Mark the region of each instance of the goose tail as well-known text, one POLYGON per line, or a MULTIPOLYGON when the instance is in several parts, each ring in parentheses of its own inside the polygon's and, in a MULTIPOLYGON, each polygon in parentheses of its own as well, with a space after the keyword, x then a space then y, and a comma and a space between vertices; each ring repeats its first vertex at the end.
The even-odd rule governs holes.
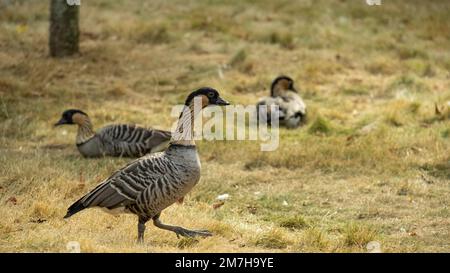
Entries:
POLYGON ((65 216, 64 217, 64 218, 68 218, 82 210, 86 208, 81 201, 81 199, 74 203, 69 207, 65 216))

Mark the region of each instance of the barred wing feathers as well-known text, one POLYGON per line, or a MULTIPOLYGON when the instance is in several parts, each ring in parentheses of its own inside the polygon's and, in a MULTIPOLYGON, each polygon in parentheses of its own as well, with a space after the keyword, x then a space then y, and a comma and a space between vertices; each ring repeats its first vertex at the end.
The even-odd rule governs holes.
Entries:
MULTIPOLYGON (((111 209, 133 205, 137 204, 143 198, 142 193, 148 193, 147 190, 156 188, 160 191, 166 190, 166 183, 161 183, 161 180, 166 180, 166 176, 169 175, 168 170, 172 170, 177 167, 172 164, 162 153, 157 153, 135 160, 123 168, 117 171, 90 192, 69 207, 67 214, 64 218, 67 218, 83 209, 96 206, 111 209)), ((149 202, 148 197, 150 196, 145 196, 145 201, 149 202)))
POLYGON ((105 127, 98 132, 98 135, 104 144, 105 148, 110 154, 126 156, 141 156, 150 152, 152 148, 156 147, 162 143, 170 140, 171 135, 170 132, 160 130, 143 128, 135 125, 125 124, 119 125, 112 125, 105 127))

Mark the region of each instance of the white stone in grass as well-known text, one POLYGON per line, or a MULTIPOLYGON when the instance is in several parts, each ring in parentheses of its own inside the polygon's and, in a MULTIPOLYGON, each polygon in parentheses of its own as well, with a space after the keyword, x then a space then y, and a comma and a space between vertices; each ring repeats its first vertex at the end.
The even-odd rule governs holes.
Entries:
POLYGON ((66 245, 66 249, 67 249, 69 253, 79 253, 81 252, 80 243, 76 241, 69 241, 66 245))
POLYGON ((218 195, 216 199, 222 201, 226 200, 230 198, 230 195, 226 193, 224 194, 218 195))
POLYGON ((370 241, 366 246, 366 248, 369 254, 370 253, 379 253, 383 252, 381 250, 381 244, 377 241, 370 241))

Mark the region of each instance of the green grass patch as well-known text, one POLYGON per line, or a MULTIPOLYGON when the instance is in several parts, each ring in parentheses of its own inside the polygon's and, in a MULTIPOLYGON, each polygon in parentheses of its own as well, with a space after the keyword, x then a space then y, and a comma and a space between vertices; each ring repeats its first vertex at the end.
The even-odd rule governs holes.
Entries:
POLYGON ((318 116, 312 123, 308 129, 308 133, 318 135, 331 135, 333 132, 333 128, 330 122, 326 119, 320 116, 318 116))

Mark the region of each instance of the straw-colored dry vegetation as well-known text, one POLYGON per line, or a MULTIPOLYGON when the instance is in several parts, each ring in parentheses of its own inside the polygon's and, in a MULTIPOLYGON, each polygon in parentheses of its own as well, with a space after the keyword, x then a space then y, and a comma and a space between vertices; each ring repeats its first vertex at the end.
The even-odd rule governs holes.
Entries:
POLYGON ((379 241, 384 252, 444 252, 450 250, 450 109, 450 1, 384 1, 381 7, 370 7, 363 1, 270 1, 185 1, 159 1, 90 0, 81 2, 81 55, 65 59, 50 59, 47 46, 48 1, 20 1, 0 9, 0 252, 64 252, 68 241, 79 241, 83 252, 251 252, 255 251, 308 252, 365 252, 368 241, 379 241), (83 159, 74 146, 76 127, 52 128, 62 111, 68 108, 80 108, 89 113, 96 127, 119 122, 128 122, 168 129, 175 120, 170 115, 172 106, 183 101, 188 92, 205 85, 217 88, 225 98, 237 104, 251 104, 267 93, 271 80, 280 73, 294 78, 309 108, 309 122, 299 130, 281 130, 280 148, 274 152, 259 152, 259 143, 252 141, 198 141, 203 170, 201 181, 187 197, 184 204, 172 206, 162 214, 163 221, 188 227, 210 229, 216 236, 200 240, 178 239, 172 233, 154 228, 149 221, 144 245, 136 245, 136 217, 131 215, 112 216, 100 210, 87 210, 67 220, 62 219, 69 205, 130 159, 83 159), (214 208, 216 196, 225 192, 231 196, 222 207, 214 208))

